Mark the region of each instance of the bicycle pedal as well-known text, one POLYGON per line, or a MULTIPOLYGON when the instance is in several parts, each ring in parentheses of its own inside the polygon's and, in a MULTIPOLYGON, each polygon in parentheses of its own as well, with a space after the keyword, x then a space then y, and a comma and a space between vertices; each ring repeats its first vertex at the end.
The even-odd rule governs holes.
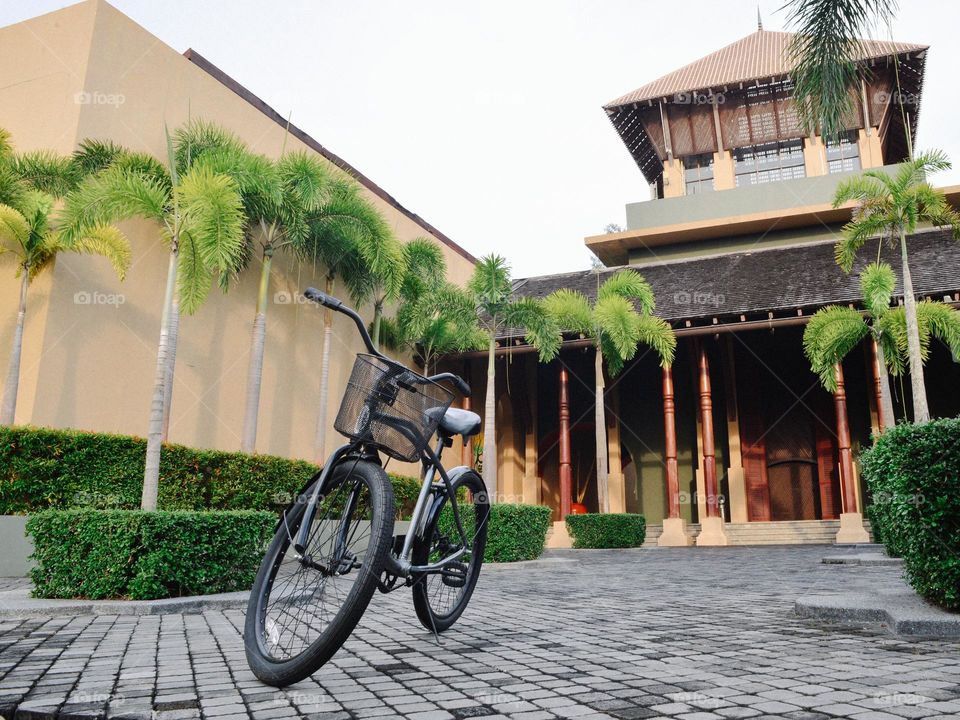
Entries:
POLYGON ((468 564, 458 561, 453 561, 442 570, 442 583, 448 587, 461 588, 466 585, 468 564))

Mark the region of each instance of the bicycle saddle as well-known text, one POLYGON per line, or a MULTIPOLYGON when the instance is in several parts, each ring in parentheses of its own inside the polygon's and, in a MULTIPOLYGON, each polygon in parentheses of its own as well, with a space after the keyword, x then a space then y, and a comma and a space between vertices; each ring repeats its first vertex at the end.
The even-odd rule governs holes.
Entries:
MULTIPOLYGON (((461 435, 464 437, 469 437, 478 433, 481 426, 481 420, 480 416, 473 412, 467 410, 456 408, 449 408, 441 418, 439 422, 439 429, 442 434, 449 436, 461 435)), ((427 410, 428 414, 433 414, 436 409, 427 410)))

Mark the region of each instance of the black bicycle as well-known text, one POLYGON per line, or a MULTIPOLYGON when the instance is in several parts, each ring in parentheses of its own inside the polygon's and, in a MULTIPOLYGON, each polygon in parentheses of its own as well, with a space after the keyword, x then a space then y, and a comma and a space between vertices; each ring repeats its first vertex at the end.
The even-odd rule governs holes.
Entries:
POLYGON ((486 543, 489 502, 483 481, 473 469, 461 466, 446 472, 439 457, 457 435, 468 437, 480 431, 480 416, 451 406, 454 394, 440 383, 451 383, 463 396, 470 396, 469 384, 451 372, 425 377, 377 352, 359 315, 339 300, 310 287, 304 297, 353 319, 369 352, 357 356, 334 426, 349 442, 336 449, 284 512, 257 574, 247 608, 244 637, 247 660, 253 673, 264 682, 281 688, 311 675, 331 658, 353 631, 377 589, 385 593, 406 586, 412 587, 416 615, 425 628, 438 634, 453 625, 466 608, 478 579, 486 543), (402 461, 423 463, 424 479, 405 534, 394 537, 395 508, 392 486, 381 461, 380 453, 402 461))

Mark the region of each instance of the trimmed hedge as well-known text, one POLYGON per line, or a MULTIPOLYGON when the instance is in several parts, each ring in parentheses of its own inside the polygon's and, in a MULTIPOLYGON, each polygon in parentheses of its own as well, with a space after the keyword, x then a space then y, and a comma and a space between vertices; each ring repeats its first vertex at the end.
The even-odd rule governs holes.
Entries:
POLYGON ((643 515, 623 513, 588 513, 567 516, 565 520, 567 528, 573 539, 573 547, 578 549, 597 548, 623 548, 638 547, 644 543, 646 532, 646 523, 643 515))
POLYGON ((250 588, 276 522, 275 514, 267 511, 167 512, 83 509, 79 510, 45 510, 30 516, 26 531, 33 538, 35 567, 31 571, 35 598, 116 598, 149 599, 238 591, 250 588))
MULTIPOLYGON (((542 554, 551 514, 549 508, 540 506, 519 504, 496 504, 491 506, 488 527, 487 543, 484 554, 484 562, 511 562, 536 559, 542 554)), ((444 531, 457 538, 452 511, 448 503, 443 509, 439 522, 444 531)), ((461 519, 464 525, 464 530, 468 537, 473 536, 475 512, 463 513, 461 509, 461 519)))
MULTIPOLYGON (((0 514, 24 514, 50 508, 138 509, 140 504, 147 441, 136 437, 98 433, 17 426, 0 429, 0 514)), ((162 510, 227 510, 260 509, 280 512, 318 468, 311 463, 274 456, 196 449, 168 443, 164 447, 161 459, 158 507, 162 510)), ((420 485, 417 479, 391 475, 400 515, 409 516, 420 485)))
POLYGON ((873 447, 865 451, 861 457, 863 472, 872 496, 869 518, 890 553, 903 557, 907 579, 916 591, 929 600, 951 610, 960 610, 960 418, 936 420, 922 425, 904 424, 890 429, 877 438, 873 447))

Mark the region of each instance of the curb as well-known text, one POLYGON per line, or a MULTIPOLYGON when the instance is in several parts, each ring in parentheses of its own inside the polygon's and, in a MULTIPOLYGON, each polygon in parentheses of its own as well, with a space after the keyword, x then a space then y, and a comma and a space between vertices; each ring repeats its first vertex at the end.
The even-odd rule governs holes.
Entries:
POLYGON ((29 589, 0 592, 0 618, 41 618, 86 615, 116 615, 141 616, 171 614, 194 614, 212 610, 241 609, 246 608, 249 592, 226 593, 153 600, 94 600, 38 599, 29 597, 29 589))
POLYGON ((910 589, 883 593, 850 593, 802 596, 795 601, 795 611, 798 617, 847 624, 882 624, 894 635, 919 638, 960 638, 960 615, 948 612, 926 602, 910 589))
POLYGON ((828 564, 845 565, 868 566, 889 565, 902 566, 903 562, 902 558, 891 557, 881 553, 857 553, 859 554, 839 555, 826 556, 822 558, 822 564, 828 564))

